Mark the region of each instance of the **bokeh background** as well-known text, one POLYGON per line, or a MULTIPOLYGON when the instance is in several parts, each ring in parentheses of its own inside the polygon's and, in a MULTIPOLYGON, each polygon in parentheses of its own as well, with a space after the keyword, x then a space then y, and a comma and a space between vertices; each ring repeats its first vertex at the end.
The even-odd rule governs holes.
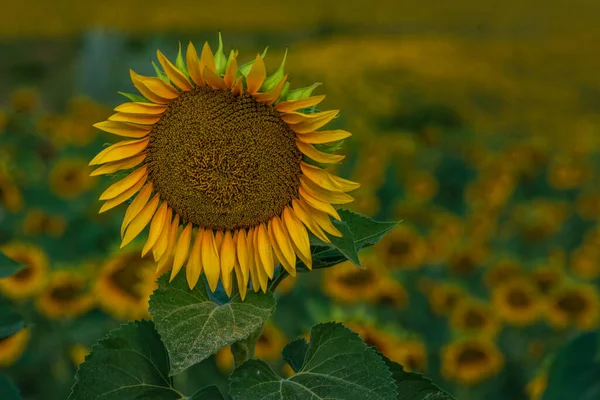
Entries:
MULTIPOLYGON (((147 317, 147 299, 154 287, 153 264, 139 259, 135 244, 118 251, 119 227, 125 207, 100 215, 97 196, 112 178, 89 178, 88 160, 111 139, 90 126, 106 118, 122 99, 116 91, 134 92, 127 69, 150 75, 157 47, 173 59, 179 42, 217 45, 217 31, 222 31, 226 50, 234 45, 248 61, 269 46, 266 62, 270 72, 279 65, 286 47, 289 51, 286 65, 295 88, 323 82, 315 92, 328 94, 323 107, 343 110, 336 124, 354 133, 344 149, 349 154, 339 173, 362 183, 351 209, 384 220, 403 220, 397 229, 376 246, 361 254, 366 270, 344 265, 286 280, 279 288, 279 306, 258 344, 257 355, 289 374, 279 356, 286 341, 307 333, 312 324, 332 319, 343 321, 390 358, 428 376, 459 399, 539 399, 544 389, 547 369, 555 353, 577 332, 595 330, 599 322, 600 230, 600 56, 594 44, 600 41, 600 2, 589 0, 516 1, 343 1, 263 2, 140 1, 106 0, 97 2, 0 0, 0 249, 29 266, 11 278, 0 280, 1 299, 26 317, 26 328, 0 340, 0 371, 15 380, 25 399, 65 399, 77 367, 94 342, 124 321, 147 317)), ((227 349, 175 378, 186 392, 214 383, 224 387, 233 361, 227 349)))

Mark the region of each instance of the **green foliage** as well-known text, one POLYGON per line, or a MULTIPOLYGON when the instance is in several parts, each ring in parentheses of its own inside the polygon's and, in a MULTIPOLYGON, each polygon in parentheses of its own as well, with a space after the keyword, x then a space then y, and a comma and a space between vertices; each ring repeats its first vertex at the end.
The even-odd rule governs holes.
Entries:
POLYGON ((209 386, 199 390, 199 391, 193 394, 188 400, 223 400, 224 398, 219 390, 217 386, 209 386))
POLYGON ((159 279, 159 286, 150 299, 150 309, 159 332, 171 357, 171 374, 175 374, 205 359, 223 347, 244 339, 263 325, 271 315, 275 307, 275 301, 271 293, 263 294, 248 293, 243 303, 238 295, 233 296, 231 300, 224 304, 218 304, 210 298, 204 284, 198 284, 193 290, 189 290, 184 274, 180 274, 169 284, 166 275, 159 279))
POLYGON ((3 278, 11 276, 23 268, 23 265, 9 258, 0 250, 0 278, 3 278))
POLYGON ((287 94, 286 100, 295 100, 302 99, 310 97, 314 89, 321 85, 323 83, 318 82, 308 87, 295 89, 294 90, 290 90, 287 94))
POLYGON ((391 372, 397 387, 397 400, 453 400, 452 396, 442 390, 433 384, 431 380, 419 374, 405 371, 401 365, 390 360, 386 357, 379 353, 391 372))
POLYGON ((19 391, 10 380, 7 376, 0 375, 0 398, 4 400, 20 400, 21 398, 19 391))
POLYGON ((277 399, 295 399, 322 398, 352 400, 377 399, 390 399, 395 397, 395 389, 393 380, 385 364, 373 349, 369 349, 357 335, 339 323, 325 323, 311 328, 311 341, 306 352, 302 366, 296 374, 288 379, 280 378, 265 361, 255 360, 247 361, 235 370, 230 378, 230 393, 235 400, 256 399, 272 400, 277 399))
POLYGON ((0 304, 0 338, 4 338, 10 336, 19 331, 24 327, 24 322, 21 315, 12 308, 7 302, 1 301, 0 304))
POLYGON ((305 359, 306 352, 308 351, 309 347, 308 343, 302 338, 298 338, 287 344, 281 353, 284 359, 292 368, 295 372, 299 371, 304 363, 305 359))

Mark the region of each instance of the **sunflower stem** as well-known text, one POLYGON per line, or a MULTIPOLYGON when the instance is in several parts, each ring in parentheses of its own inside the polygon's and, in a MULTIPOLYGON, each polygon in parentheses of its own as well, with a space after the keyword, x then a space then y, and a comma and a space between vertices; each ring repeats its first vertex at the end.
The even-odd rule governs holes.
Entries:
POLYGON ((235 366, 236 368, 240 365, 245 361, 254 357, 254 353, 256 344, 261 334, 262 330, 262 326, 252 333, 246 338, 237 342, 233 343, 230 348, 234 358, 235 366))
POLYGON ((279 284, 290 274, 286 273, 288 272, 282 268, 280 273, 279 274, 272 282, 269 288, 269 292, 270 290, 273 294, 279 284))

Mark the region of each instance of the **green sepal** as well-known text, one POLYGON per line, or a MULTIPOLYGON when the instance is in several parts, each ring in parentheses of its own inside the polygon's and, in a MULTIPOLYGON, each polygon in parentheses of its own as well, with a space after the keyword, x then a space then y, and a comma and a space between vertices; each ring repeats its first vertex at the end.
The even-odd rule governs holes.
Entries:
POLYGON ((178 54, 176 58, 175 64, 178 69, 188 78, 190 77, 183 59, 181 47, 181 42, 179 42, 179 45, 178 54))
POLYGON ((319 150, 325 153, 331 154, 341 149, 342 148, 345 141, 345 139, 344 139, 331 143, 317 144, 313 144, 314 147, 319 150))
POLYGON ((158 67, 154 61, 152 61, 152 64, 154 68, 156 75, 156 76, 162 80, 167 83, 170 83, 170 81, 167 75, 158 67))
MULTIPOLYGON (((238 70, 237 76, 242 76, 246 77, 255 61, 256 60, 253 60, 239 67, 238 70)), ((267 53, 268 49, 268 47, 266 47, 261 56, 262 59, 264 59, 267 53)))
POLYGON ((231 63, 235 54, 235 50, 233 49, 231 49, 226 63, 225 70, 226 72, 231 63))
POLYGON ((287 56, 287 47, 283 59, 280 65, 276 71, 270 76, 266 78, 260 90, 262 92, 267 92, 275 88, 284 76, 284 67, 287 56))
POLYGON ((119 91, 118 93, 133 102, 139 102, 150 103, 150 101, 144 97, 140 95, 123 92, 119 91))
POLYGON ((287 94, 286 100, 293 100, 304 99, 310 97, 314 89, 322 84, 322 83, 318 82, 308 87, 295 89, 291 91, 287 94))
POLYGON ((289 92, 290 84, 290 82, 288 81, 286 82, 285 82, 279 97, 278 98, 275 102, 274 104, 276 104, 282 101, 286 101, 285 100, 289 92))
POLYGON ((214 57, 217 75, 224 75, 226 68, 227 61, 224 54, 223 49, 223 45, 221 33, 219 32, 218 37, 219 35, 219 42, 217 50, 215 53, 214 57))

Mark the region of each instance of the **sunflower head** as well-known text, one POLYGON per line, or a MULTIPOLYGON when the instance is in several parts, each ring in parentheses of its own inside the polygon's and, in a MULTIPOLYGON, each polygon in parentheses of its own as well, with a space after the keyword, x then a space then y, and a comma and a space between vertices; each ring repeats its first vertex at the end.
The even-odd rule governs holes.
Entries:
POLYGON ((395 361, 402 365, 406 371, 423 373, 427 370, 428 358, 427 348, 425 344, 422 340, 415 338, 409 338, 405 339, 400 339, 391 355, 390 359, 395 361))
POLYGON ((465 385, 475 385, 498 374, 503 367, 504 362, 502 354, 493 341, 485 338, 467 338, 459 339, 449 344, 442 349, 441 360, 442 358, 442 374, 446 379, 453 380, 465 385))
POLYGON ((447 265, 452 274, 458 276, 464 276, 472 274, 476 270, 481 267, 486 255, 484 251, 480 245, 473 244, 460 247, 451 255, 447 265))
POLYGON ((570 261, 570 270, 577 276, 584 279, 596 279, 600 274, 600 248, 596 244, 589 240, 590 243, 586 243, 579 247, 571 254, 570 261))
POLYGON ((371 299, 375 297, 382 277, 381 273, 378 271, 376 261, 372 258, 361 255, 361 263, 368 267, 364 269, 357 268, 352 262, 348 261, 339 264, 333 268, 329 268, 324 272, 324 276, 322 281, 323 291, 334 299, 349 303, 355 303, 362 300, 371 299))
POLYGON ((0 168, 0 207, 4 208, 8 211, 14 213, 20 211, 23 205, 23 200, 22 195, 20 190, 12 178, 7 172, 0 168))
POLYGON ((256 342, 255 353, 255 357, 268 361, 276 361, 280 359, 281 352, 286 344, 287 343, 287 339, 283 333, 274 325, 270 323, 264 324, 264 326, 260 336, 256 342))
POLYGON ((498 331, 501 326, 500 320, 491 306, 483 301, 467 298, 459 302, 459 303, 450 314, 450 325, 452 329, 462 334, 469 335, 473 334, 489 336, 494 336, 498 331))
POLYGON ((95 179, 89 175, 89 169, 86 160, 78 158, 66 158, 58 161, 54 167, 50 170, 49 182, 51 190, 59 197, 65 199, 71 199, 80 195, 92 187, 95 179))
POLYGON ((85 357, 92 351, 89 347, 78 343, 73 345, 69 349, 69 355, 75 367, 77 367, 85 361, 85 357))
POLYGON ((39 209, 32 209, 27 212, 22 227, 24 235, 33 236, 37 236, 41 234, 45 234, 56 238, 62 236, 67 226, 67 222, 63 216, 48 214, 39 209))
POLYGON ((88 287, 88 281, 86 277, 76 271, 63 270, 59 271, 55 271, 51 274, 44 288, 37 298, 37 306, 40 313, 50 318, 75 317, 85 313, 94 306, 95 300, 88 287))
POLYGON ((378 306, 388 306, 399 309, 403 309, 407 307, 409 298, 408 293, 404 286, 401 283, 390 277, 385 276, 377 281, 375 290, 369 291, 369 295, 366 297, 366 301, 378 306))
POLYGON ((459 285, 448 283, 431 283, 422 284, 421 287, 428 299, 430 307, 435 314, 440 315, 449 315, 467 295, 464 289, 459 285))
POLYGON ((540 292, 544 294, 548 294, 550 292, 556 287, 560 285, 565 279, 565 275, 561 268, 551 265, 543 265, 537 267, 531 271, 531 279, 535 284, 540 292))
POLYGON ((492 263, 486 270, 484 274, 484 282, 489 288, 493 288, 513 279, 524 275, 523 267, 521 263, 515 259, 510 257, 503 257, 492 263))
POLYGON ((377 247, 380 253, 381 258, 389 269, 417 269, 421 267, 427 253, 427 246, 425 241, 415 228, 405 225, 398 225, 395 229, 382 239, 381 243, 377 247))
POLYGON ((0 338, 0 367, 7 367, 17 362, 25 350, 29 341, 30 334, 29 329, 24 328, 7 337, 0 338))
POLYGON ((285 59, 274 73, 268 77, 261 54, 248 63, 238 66, 238 52, 233 49, 226 58, 221 40, 215 56, 207 42, 199 55, 193 43, 189 43, 185 57, 180 51, 174 64, 158 50, 158 77, 143 76, 131 71, 131 80, 141 95, 126 95, 132 101, 116 107, 117 113, 94 126, 104 131, 128 138, 103 150, 89 164, 101 165, 91 175, 107 174, 132 169, 129 175, 109 187, 99 198, 106 202, 100 211, 106 211, 136 196, 127 209, 122 226, 123 246, 129 243, 149 224, 148 238, 142 252, 144 256, 151 250, 160 274, 170 269, 172 280, 185 264, 190 289, 196 285, 201 272, 205 274, 211 291, 215 290, 220 280, 228 294, 232 293, 234 275, 242 299, 250 280, 255 291, 265 290, 278 262, 293 276, 297 257, 310 269, 312 262, 307 229, 323 241, 330 242, 327 234, 341 236, 329 218, 341 219, 332 204, 344 204, 353 200, 347 193, 359 185, 329 173, 325 167, 340 162, 343 156, 330 153, 336 146, 325 145, 347 138, 351 134, 342 130, 317 131, 338 115, 338 110, 317 112, 314 108, 325 96, 310 96, 316 85, 291 91, 284 70, 285 59))
POLYGON ((595 286, 588 284, 571 284, 558 288, 551 293, 548 307, 546 311, 546 318, 551 325, 558 329, 562 329, 573 326, 581 330, 590 330, 594 329, 598 326, 600 319, 600 297, 595 286))
POLYGON ((515 278, 493 289, 492 296, 492 303, 495 309, 498 313, 507 323, 519 326, 526 326, 535 323, 539 318, 543 310, 543 305, 541 295, 534 283, 527 279, 523 278, 515 278))
POLYGON ((43 249, 32 244, 20 242, 10 242, 0 247, 0 250, 9 258, 25 266, 10 277, 0 279, 0 292, 9 298, 17 300, 31 297, 41 290, 45 281, 48 268, 48 259, 43 249))

